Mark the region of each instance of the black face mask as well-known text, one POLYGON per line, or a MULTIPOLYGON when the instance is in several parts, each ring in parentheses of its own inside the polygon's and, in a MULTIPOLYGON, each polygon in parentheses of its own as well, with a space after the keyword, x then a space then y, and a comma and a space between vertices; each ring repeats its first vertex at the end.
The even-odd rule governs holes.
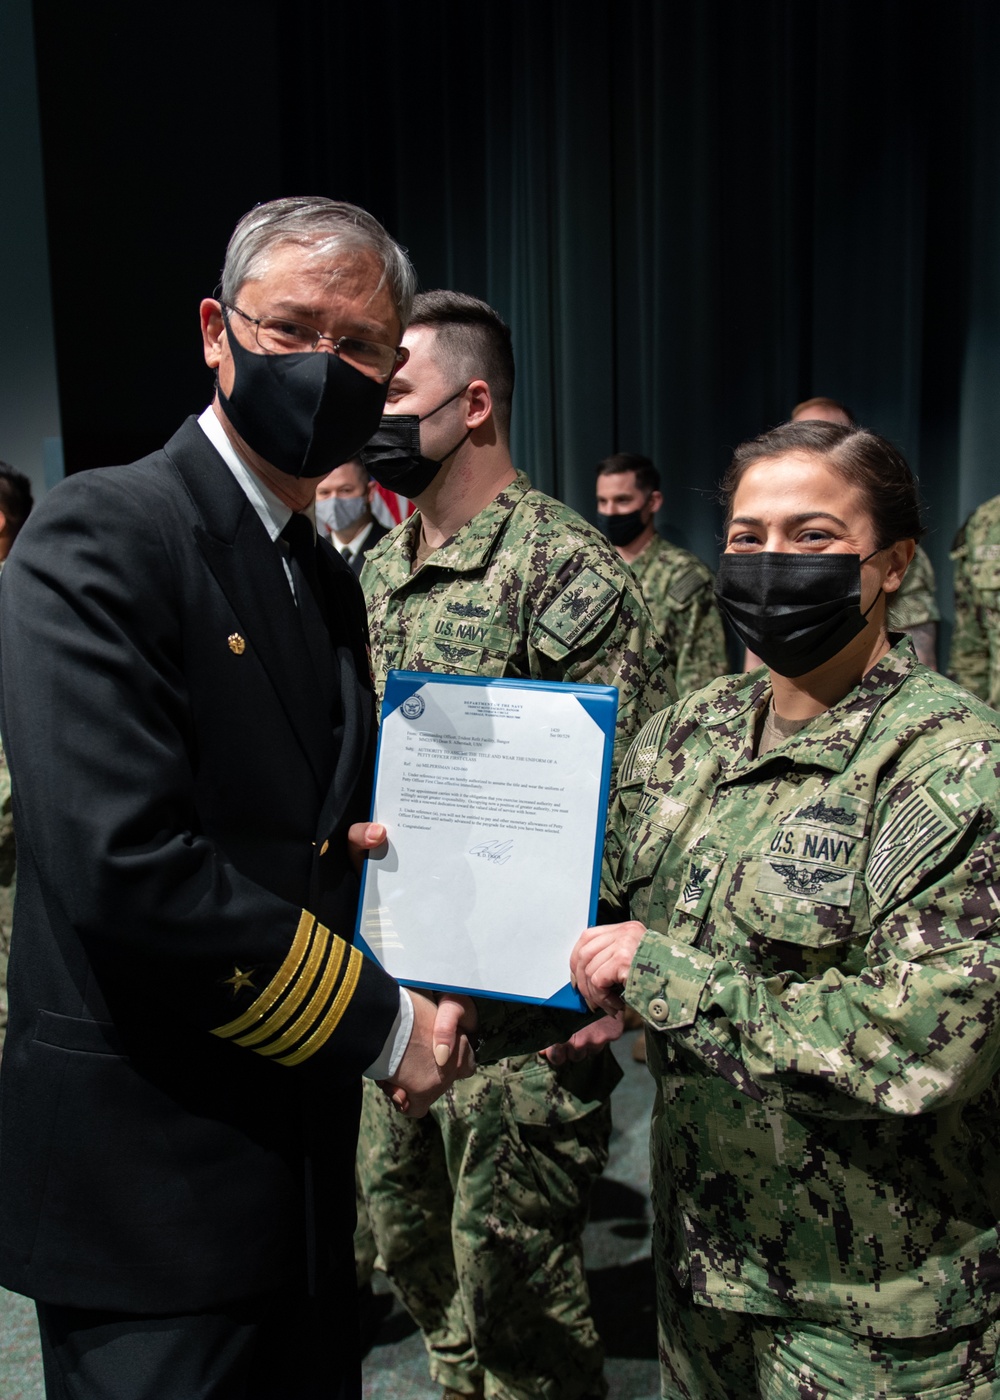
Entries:
POLYGON ((257 354, 246 349, 233 333, 225 308, 222 313, 235 370, 235 382, 228 398, 219 387, 219 400, 232 426, 254 452, 290 477, 318 478, 354 457, 378 424, 389 386, 370 378, 332 353, 257 354))
POLYGON ((359 455, 367 472, 377 483, 411 500, 420 495, 429 485, 443 465, 470 436, 471 429, 467 430, 455 445, 439 461, 421 455, 419 425, 462 394, 468 386, 464 386, 422 417, 414 415, 384 415, 376 432, 362 448, 359 455))
POLYGON ((612 545, 618 547, 625 547, 640 535, 649 522, 643 520, 644 507, 634 511, 614 514, 598 514, 599 526, 612 545))
POLYGON ((800 677, 834 657, 864 630, 869 612, 878 600, 878 594, 864 614, 860 610, 861 589, 860 566, 865 560, 854 554, 805 554, 760 552, 748 554, 723 554, 714 586, 719 606, 749 649, 777 674, 791 678, 800 677))

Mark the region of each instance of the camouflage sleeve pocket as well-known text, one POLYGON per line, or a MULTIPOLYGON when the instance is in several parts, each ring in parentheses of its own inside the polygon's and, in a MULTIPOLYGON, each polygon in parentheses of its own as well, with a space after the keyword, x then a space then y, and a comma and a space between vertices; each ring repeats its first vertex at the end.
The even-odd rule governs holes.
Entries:
POLYGON ((865 873, 866 884, 876 905, 883 908, 903 897, 919 883, 922 873, 941 862, 947 852, 970 827, 968 815, 964 820, 951 810, 928 786, 915 784, 911 791, 888 808, 888 819, 882 824, 872 847, 865 873))
POLYGON ((1000 609, 1000 545, 981 546, 974 550, 972 559, 967 561, 966 568, 968 575, 982 605, 993 611, 1000 609))
POLYGON ((589 634, 603 628, 616 614, 623 587, 604 577, 589 567, 584 567, 538 617, 535 628, 534 644, 544 654, 557 659, 567 655, 589 634))
POLYGON ((543 1058, 534 1055, 520 1070, 504 1076, 503 1085, 508 1112, 516 1123, 541 1127, 572 1123, 590 1113, 606 1100, 623 1075, 613 1055, 606 1051, 599 1055, 576 1063, 568 1063, 557 1071, 543 1058))
MULTIPOLYGON (((620 883, 627 893, 631 916, 648 925, 665 927, 669 920, 671 909, 677 894, 677 881, 661 868, 673 839, 673 829, 649 817, 640 805, 639 811, 634 815, 624 847, 620 883)), ((655 800, 653 794, 643 793, 642 803, 646 805, 655 800)), ((676 803, 680 810, 678 820, 687 809, 676 803)))

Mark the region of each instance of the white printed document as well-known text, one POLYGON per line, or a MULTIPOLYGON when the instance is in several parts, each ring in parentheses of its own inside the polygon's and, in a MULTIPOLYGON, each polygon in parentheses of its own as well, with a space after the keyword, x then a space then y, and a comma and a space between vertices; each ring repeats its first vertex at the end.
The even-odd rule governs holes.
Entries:
POLYGON ((388 828, 388 850, 366 860, 356 942, 398 980, 408 985, 580 1008, 584 1005, 569 983, 569 955, 579 935, 595 918, 618 695, 613 687, 389 671, 383 705, 372 818, 388 828))

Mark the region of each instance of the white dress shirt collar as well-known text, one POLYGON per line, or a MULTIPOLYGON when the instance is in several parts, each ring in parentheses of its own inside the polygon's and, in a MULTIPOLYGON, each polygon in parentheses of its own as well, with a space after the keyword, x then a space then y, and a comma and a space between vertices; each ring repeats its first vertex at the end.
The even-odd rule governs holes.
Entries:
MULTIPOLYGON (((199 425, 227 465, 264 525, 272 541, 276 541, 293 512, 242 460, 237 453, 213 409, 211 404, 198 419, 199 425)), ((310 519, 315 527, 315 508, 313 502, 302 513, 310 519)))

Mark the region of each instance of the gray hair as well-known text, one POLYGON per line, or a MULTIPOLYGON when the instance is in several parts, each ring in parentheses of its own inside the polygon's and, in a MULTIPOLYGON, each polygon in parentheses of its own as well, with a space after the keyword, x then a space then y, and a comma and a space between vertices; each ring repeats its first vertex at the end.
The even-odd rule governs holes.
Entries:
POLYGON ((317 257, 329 259, 347 250, 365 251, 374 255, 384 271, 378 287, 388 284, 403 329, 409 322, 417 277, 405 251, 368 212, 352 204, 317 196, 284 198, 257 205, 240 219, 228 244, 221 279, 221 299, 231 305, 245 283, 264 276, 270 256, 281 245, 293 244, 310 250, 317 257))

